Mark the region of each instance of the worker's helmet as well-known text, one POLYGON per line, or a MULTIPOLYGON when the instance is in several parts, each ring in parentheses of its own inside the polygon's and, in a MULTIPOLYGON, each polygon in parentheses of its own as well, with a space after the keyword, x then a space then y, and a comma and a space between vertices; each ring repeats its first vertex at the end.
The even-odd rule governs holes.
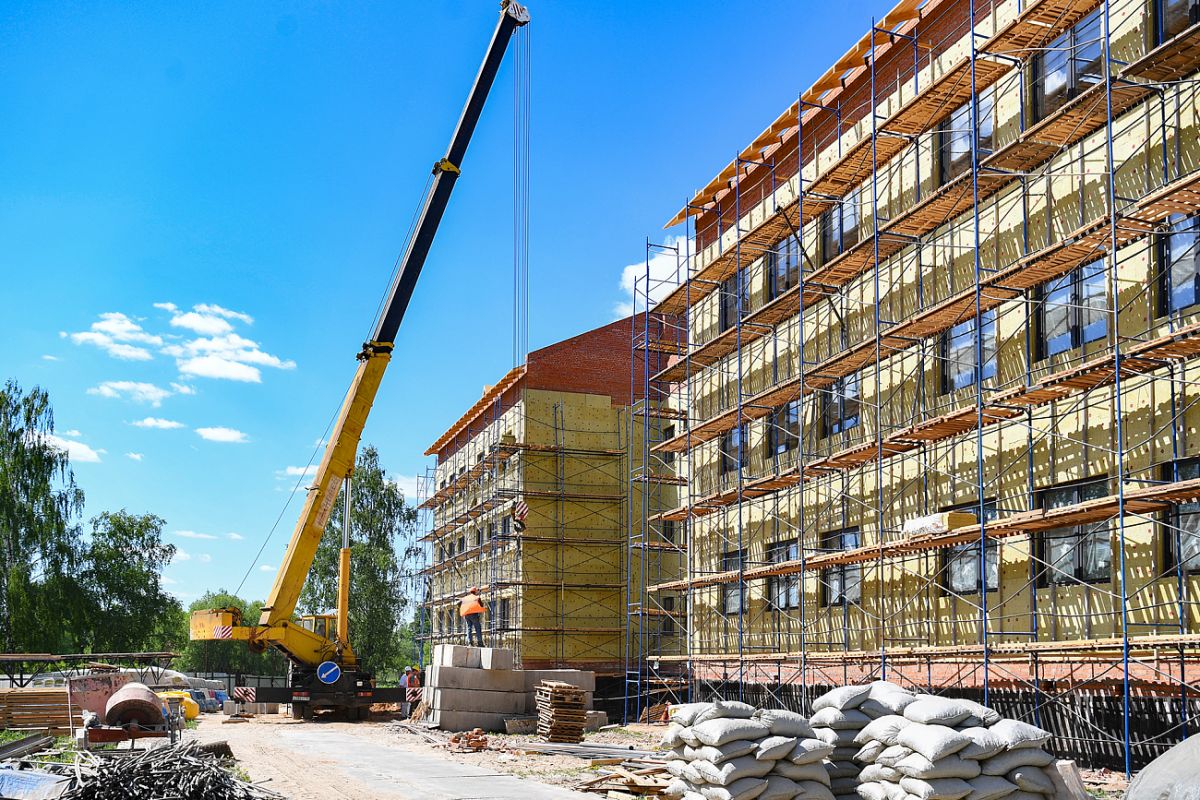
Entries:
POLYGON ((404 669, 404 672, 410 672, 414 669, 410 666, 406 666, 404 669))

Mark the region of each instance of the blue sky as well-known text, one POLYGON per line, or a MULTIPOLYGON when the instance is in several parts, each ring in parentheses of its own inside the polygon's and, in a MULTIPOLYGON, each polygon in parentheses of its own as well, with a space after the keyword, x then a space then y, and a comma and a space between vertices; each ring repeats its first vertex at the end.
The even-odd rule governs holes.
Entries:
MULTIPOLYGON (((495 22, 495 1, 464 3, 2 3, 0 13, 0 258, 5 298, 0 377, 47 388, 56 407, 58 438, 71 451, 90 515, 119 508, 162 515, 181 556, 166 570, 170 588, 186 603, 208 589, 236 587, 249 569, 244 596, 265 596, 300 505, 294 500, 260 559, 254 557, 341 399, 433 160, 441 156, 495 22)), ((614 319, 625 297, 620 282, 623 267, 643 259, 645 236, 661 242, 663 223, 856 40, 891 3, 821 3, 801 2, 531 3, 532 144, 530 346, 536 348, 614 319)), ((385 465, 410 492, 427 446, 511 364, 513 96, 510 56, 475 135, 456 191, 398 339, 396 353, 363 439, 379 447, 385 465)))

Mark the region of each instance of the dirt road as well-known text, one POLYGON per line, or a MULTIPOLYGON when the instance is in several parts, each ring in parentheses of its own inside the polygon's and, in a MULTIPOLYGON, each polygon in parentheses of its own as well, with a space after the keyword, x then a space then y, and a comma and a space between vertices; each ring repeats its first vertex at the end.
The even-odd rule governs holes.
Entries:
POLYGON ((203 742, 227 740, 239 763, 253 781, 268 781, 267 786, 294 800, 328 800, 335 797, 350 800, 540 800, 593 800, 597 797, 509 774, 490 763, 469 763, 435 751, 411 738, 400 736, 375 723, 358 724, 335 722, 304 723, 282 718, 261 718, 245 723, 224 724, 224 716, 202 715, 194 735, 203 742))

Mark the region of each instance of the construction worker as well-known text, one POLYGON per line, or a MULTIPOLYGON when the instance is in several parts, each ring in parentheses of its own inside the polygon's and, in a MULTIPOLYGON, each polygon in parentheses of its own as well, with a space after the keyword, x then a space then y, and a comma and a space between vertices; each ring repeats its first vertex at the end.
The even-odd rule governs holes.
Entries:
POLYGON ((419 670, 413 668, 409 677, 406 693, 406 705, 405 718, 411 717, 413 709, 420 703, 422 690, 419 670))
POLYGON ((405 689, 405 699, 401 703, 401 715, 406 720, 411 714, 411 708, 408 697, 409 693, 408 690, 411 685, 412 675, 412 666, 405 666, 404 670, 399 683, 400 687, 405 689))
POLYGON ((467 628, 469 645, 475 640, 475 646, 483 647, 482 624, 482 619, 485 609, 480 597, 480 591, 478 587, 472 587, 467 595, 460 600, 459 615, 464 618, 467 628))

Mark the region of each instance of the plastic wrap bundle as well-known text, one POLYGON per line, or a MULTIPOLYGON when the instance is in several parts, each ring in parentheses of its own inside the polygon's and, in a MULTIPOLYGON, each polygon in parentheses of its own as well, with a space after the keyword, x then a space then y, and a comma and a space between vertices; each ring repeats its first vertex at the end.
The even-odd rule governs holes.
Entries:
POLYGON ((735 700, 673 706, 670 711, 670 723, 663 739, 663 746, 669 749, 667 768, 673 778, 663 793, 668 797, 693 800, 834 800, 825 760, 834 748, 816 738, 808 720, 800 714, 779 710, 761 710, 735 700))
MULTIPOLYGON (((862 733, 874 720, 903 712, 904 708, 915 700, 917 695, 896 685, 883 681, 868 684, 835 688, 814 700, 811 723, 818 738, 833 748, 827 767, 830 777, 830 787, 837 800, 859 800, 858 789, 863 768, 871 763, 858 758, 864 749, 858 740, 862 733)), ((899 795, 896 800, 904 800, 899 795)))
POLYGON ((974 701, 905 693, 910 699, 894 712, 876 717, 858 733, 853 743, 860 747, 854 759, 862 765, 856 794, 863 800, 1050 800, 1055 797, 1055 785, 1046 769, 1055 758, 1043 748, 1051 734, 1018 720, 1002 719, 998 713, 974 701))

